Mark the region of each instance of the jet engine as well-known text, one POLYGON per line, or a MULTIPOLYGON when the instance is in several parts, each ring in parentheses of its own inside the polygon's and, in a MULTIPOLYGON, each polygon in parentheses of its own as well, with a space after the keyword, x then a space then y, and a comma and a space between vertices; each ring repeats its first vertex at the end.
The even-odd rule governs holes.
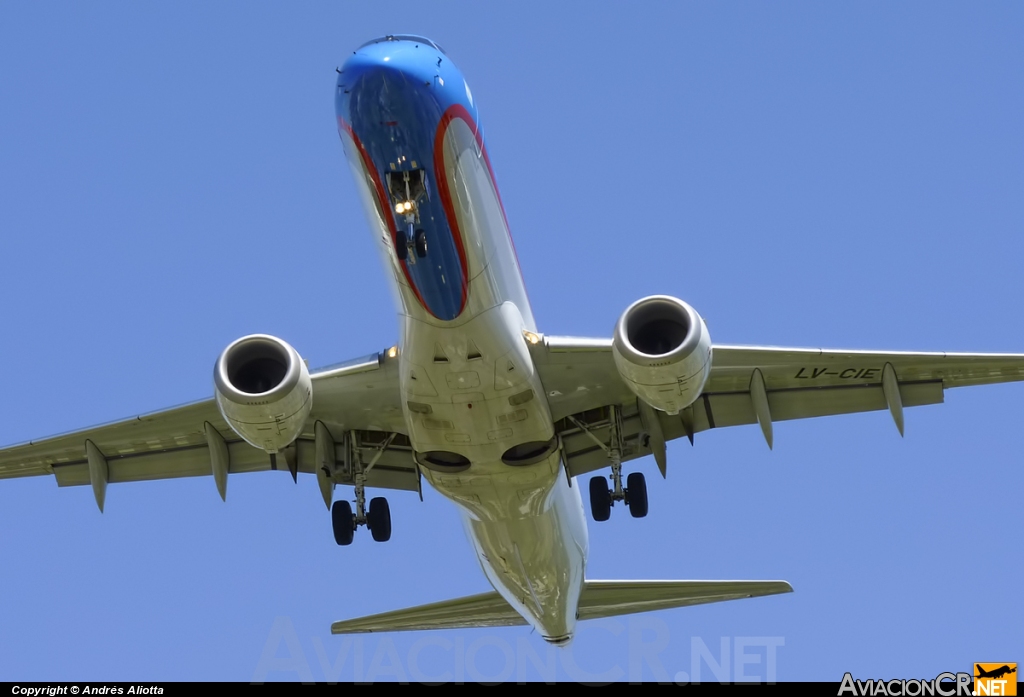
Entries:
POLYGON ((240 338, 229 345, 216 362, 214 376, 216 400, 221 413, 233 430, 248 443, 269 453, 276 453, 292 443, 300 433, 312 408, 312 385, 307 367, 295 349, 283 340, 272 336, 256 334, 240 338))
POLYGON ((698 313, 685 302, 671 296, 651 296, 637 301, 627 308, 616 325, 612 346, 614 361, 620 376, 634 394, 652 406, 673 415, 693 403, 700 395, 710 374, 712 346, 706 325, 698 313))

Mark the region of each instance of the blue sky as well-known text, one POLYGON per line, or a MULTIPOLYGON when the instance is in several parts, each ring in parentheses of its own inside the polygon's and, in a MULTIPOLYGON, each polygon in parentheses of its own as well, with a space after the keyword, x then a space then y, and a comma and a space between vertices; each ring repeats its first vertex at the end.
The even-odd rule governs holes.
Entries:
MULTIPOLYGON (((652 292, 677 295, 703 313, 715 342, 880 349, 1023 352, 1024 200, 1024 11, 1019 4, 498 4, 395 2, 380 4, 0 4, 0 282, 4 403, 0 442, 13 443, 209 396, 214 358, 232 339, 256 331, 282 336, 315 366, 362 355, 394 344, 398 326, 332 117, 334 70, 359 43, 384 33, 419 32, 444 45, 472 86, 540 329, 548 333, 606 336, 627 304, 652 292)), ((1024 384, 946 392, 946 404, 909 411, 903 440, 885 412, 776 425, 773 453, 755 426, 716 431, 670 447, 667 482, 647 460, 651 515, 591 525, 591 578, 784 578, 796 593, 582 625, 569 665, 525 628, 364 637, 351 644, 329 634, 330 621, 488 590, 453 507, 436 495, 393 494, 394 537, 382 546, 364 534, 347 550, 336 547, 315 481, 274 473, 233 476, 223 504, 211 478, 111 486, 102 517, 87 487, 58 490, 52 478, 0 481, 0 680, 285 679, 550 676, 527 658, 551 659, 558 678, 655 679, 691 673, 694 647, 707 646, 717 661, 723 636, 734 657, 747 636, 777 642, 777 679, 928 677, 978 661, 1024 661, 1021 602, 1021 420, 1024 384)), ((759 648, 745 674, 767 678, 767 652, 759 648)))

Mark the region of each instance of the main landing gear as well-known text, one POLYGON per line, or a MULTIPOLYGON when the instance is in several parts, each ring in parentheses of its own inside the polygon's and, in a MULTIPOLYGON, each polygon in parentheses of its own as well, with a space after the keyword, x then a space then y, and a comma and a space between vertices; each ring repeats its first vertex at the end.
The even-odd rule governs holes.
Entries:
POLYGON ((593 519, 598 522, 603 522, 609 519, 614 501, 623 501, 629 509, 631 516, 635 518, 641 518, 646 516, 648 512, 648 502, 645 478, 642 473, 635 472, 628 475, 625 489, 621 485, 621 473, 617 480, 613 475, 612 479, 614 488, 608 488, 608 478, 601 476, 593 477, 590 481, 590 497, 593 519))
POLYGON ((335 501, 331 508, 333 533, 337 545, 346 546, 353 542, 356 528, 364 523, 369 529, 373 540, 379 542, 385 542, 390 539, 392 527, 389 505, 387 499, 383 497, 376 497, 370 500, 369 506, 364 515, 359 515, 353 512, 350 502, 346 500, 335 501))
POLYGON ((391 538, 392 526, 389 503, 384 497, 376 497, 371 499, 367 508, 366 504, 365 491, 366 476, 395 437, 393 433, 378 449, 368 465, 364 467, 358 452, 354 458, 355 476, 355 512, 349 500, 336 500, 331 507, 332 525, 335 540, 338 545, 347 546, 353 542, 355 531, 360 525, 367 525, 375 542, 386 542, 391 538))
MULTIPOLYGON (((346 500, 335 501, 331 510, 333 531, 335 540, 338 545, 345 546, 350 545, 353 541, 356 528, 364 524, 368 527, 374 540, 378 542, 385 542, 390 539, 392 527, 389 505, 387 499, 383 497, 376 497, 371 499, 367 510, 362 514, 354 513, 350 502, 346 500)), ((361 507, 357 498, 357 511, 361 507)))
MULTIPOLYGON (((621 414, 618 407, 611 406, 611 424, 609 444, 605 449, 611 462, 611 488, 607 477, 595 476, 590 480, 589 488, 592 516, 596 522, 606 522, 610 517, 612 507, 616 501, 622 501, 629 509, 631 516, 635 518, 644 518, 648 512, 648 501, 646 484, 644 474, 637 472, 629 474, 626 480, 626 487, 622 486, 622 456, 623 450, 621 414)), ((577 421, 577 425, 586 430, 584 426, 577 421)))

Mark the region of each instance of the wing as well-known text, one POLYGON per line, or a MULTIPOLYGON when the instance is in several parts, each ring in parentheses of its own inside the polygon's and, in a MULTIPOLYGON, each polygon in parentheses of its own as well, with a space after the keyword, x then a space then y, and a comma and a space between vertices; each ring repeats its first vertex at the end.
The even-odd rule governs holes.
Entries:
MULTIPOLYGON (((104 425, 0 449, 0 478, 53 474, 59 486, 92 484, 89 458, 102 463, 108 483, 212 475, 212 456, 222 440, 227 452, 228 472, 233 473, 278 469, 278 461, 240 439, 222 418, 213 398, 104 425)), ((367 475, 367 486, 418 491, 420 482, 405 432, 399 393, 397 362, 382 352, 313 373, 313 410, 297 442, 282 454, 281 470, 325 474, 323 467, 327 464, 334 483, 352 483, 354 457, 358 454, 364 464, 374 463, 367 475), (317 433, 329 448, 318 452, 317 433)))
POLYGON ((531 347, 563 444, 563 455, 570 473, 576 476, 608 465, 606 450, 611 426, 611 406, 619 407, 626 460, 653 453, 667 441, 714 428, 759 423, 771 444, 771 423, 776 421, 889 409, 902 432, 902 408, 942 402, 945 388, 1024 381, 1024 354, 920 353, 735 346, 713 346, 711 375, 699 400, 675 417, 654 410, 639 402, 618 376, 611 353, 611 340, 547 337, 531 347))

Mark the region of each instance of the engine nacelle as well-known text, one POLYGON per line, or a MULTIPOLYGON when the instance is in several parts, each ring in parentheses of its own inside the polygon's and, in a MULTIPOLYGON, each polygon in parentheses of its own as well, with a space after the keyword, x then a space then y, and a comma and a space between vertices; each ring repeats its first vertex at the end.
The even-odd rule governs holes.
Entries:
POLYGON ((621 377, 634 394, 655 408, 674 415, 694 402, 700 395, 710 374, 712 345, 706 325, 698 313, 684 301, 668 296, 651 296, 637 301, 627 308, 616 325, 612 344, 614 361, 621 377))
POLYGON ((296 350, 283 340, 267 335, 250 335, 237 340, 227 347, 216 362, 214 376, 216 400, 221 413, 233 430, 248 443, 269 453, 276 453, 293 442, 301 432, 312 407, 312 387, 309 372, 296 350))

